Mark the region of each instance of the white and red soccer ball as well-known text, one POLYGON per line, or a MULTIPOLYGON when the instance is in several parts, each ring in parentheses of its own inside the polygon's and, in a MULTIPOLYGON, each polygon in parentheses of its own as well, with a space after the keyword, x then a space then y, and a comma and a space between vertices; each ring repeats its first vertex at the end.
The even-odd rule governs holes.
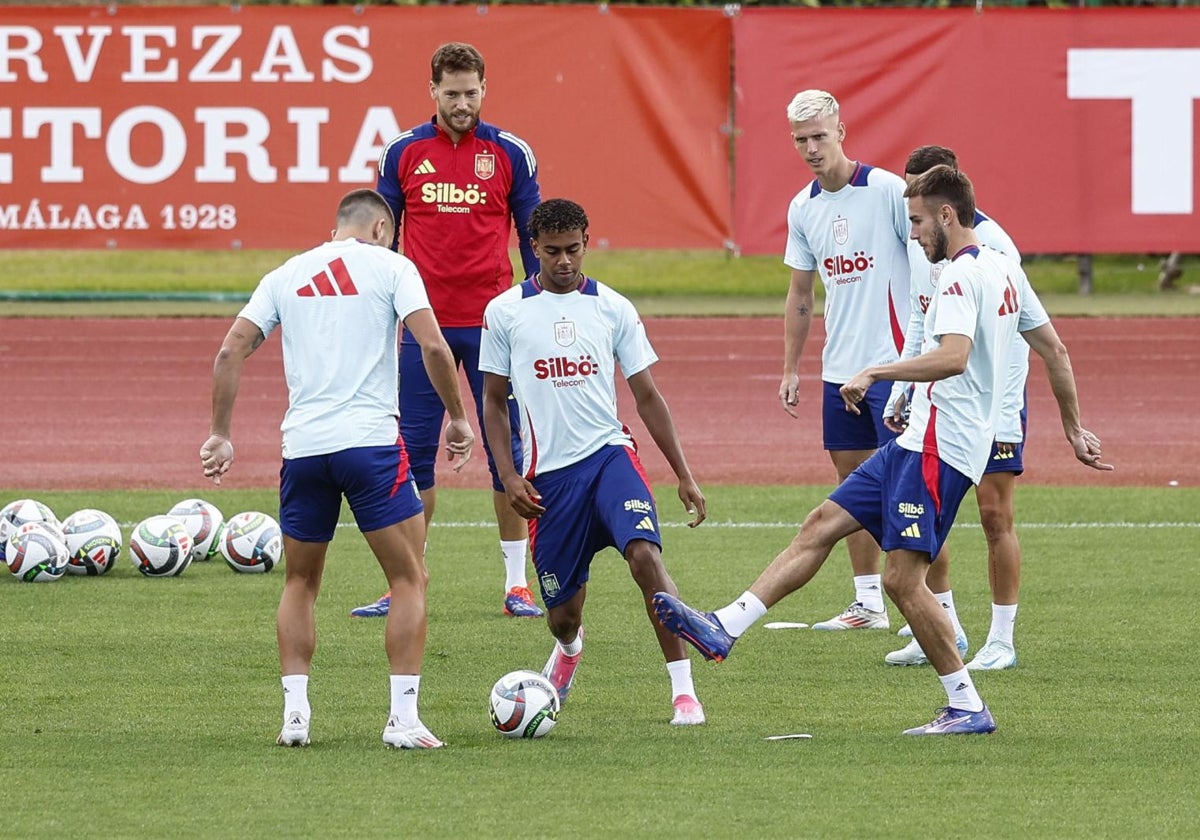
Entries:
POLYGON ((62 529, 68 553, 67 572, 76 575, 99 576, 110 570, 120 555, 123 545, 122 531, 112 516, 102 511, 93 509, 83 509, 71 514, 62 522, 62 529))
POLYGON ((276 519, 257 510, 237 514, 227 521, 219 545, 220 552, 231 569, 244 573, 267 573, 282 559, 283 552, 281 531, 276 519))
POLYGON ((65 574, 68 558, 68 551, 60 528, 54 523, 42 520, 24 522, 14 530, 10 530, 5 546, 5 562, 11 573, 24 582, 48 582, 57 580, 65 574))
POLYGON ((503 675, 493 686, 489 699, 490 716, 494 727, 504 736, 512 738, 536 738, 544 736, 555 726, 560 709, 560 699, 557 691, 547 678, 536 671, 519 670, 503 675))
POLYGON ((150 577, 168 577, 181 575, 191 563, 193 545, 191 537, 183 523, 175 516, 155 515, 141 521, 132 531, 129 541, 130 559, 141 574, 150 577))
POLYGON ((202 499, 186 499, 173 506, 167 514, 179 518, 183 523, 193 541, 192 561, 209 561, 219 554, 220 541, 224 525, 224 518, 220 510, 212 504, 202 499))

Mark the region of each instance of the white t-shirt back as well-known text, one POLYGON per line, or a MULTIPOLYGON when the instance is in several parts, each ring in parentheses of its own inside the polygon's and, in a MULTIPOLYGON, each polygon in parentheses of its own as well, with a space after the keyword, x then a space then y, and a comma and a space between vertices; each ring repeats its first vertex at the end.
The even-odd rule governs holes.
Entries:
POLYGON ((239 315, 255 323, 266 337, 278 326, 282 327, 283 359, 290 403, 281 425, 283 457, 288 459, 331 453, 351 448, 394 444, 398 438, 397 373, 398 369, 397 326, 413 312, 430 307, 421 277, 410 260, 383 247, 352 239, 329 242, 294 257, 264 277, 239 315))

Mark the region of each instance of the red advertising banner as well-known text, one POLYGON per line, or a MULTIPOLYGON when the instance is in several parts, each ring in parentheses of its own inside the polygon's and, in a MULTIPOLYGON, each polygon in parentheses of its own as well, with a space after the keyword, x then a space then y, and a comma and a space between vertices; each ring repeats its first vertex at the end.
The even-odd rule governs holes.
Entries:
POLYGON ((837 96, 847 132, 844 148, 851 157, 900 173, 910 149, 927 143, 952 147, 974 182, 980 206, 1002 224, 1025 253, 1200 251, 1195 121, 1200 90, 1200 9, 988 10, 860 10, 745 9, 734 22, 736 138, 735 241, 743 253, 781 253, 785 248, 787 203, 813 177, 791 144, 785 108, 797 91, 822 88, 837 96))
POLYGON ((385 143, 405 128, 430 119, 429 58, 438 45, 454 39, 474 43, 486 58, 488 88, 482 118, 526 139, 539 159, 543 195, 573 197, 589 211, 594 246, 721 248, 731 235, 728 99, 731 20, 720 10, 578 7, 283 8, 279 7, 133 8, 113 4, 94 8, 0 8, 0 247, 305 248, 328 235, 336 201, 346 190, 375 184, 377 159, 385 143))

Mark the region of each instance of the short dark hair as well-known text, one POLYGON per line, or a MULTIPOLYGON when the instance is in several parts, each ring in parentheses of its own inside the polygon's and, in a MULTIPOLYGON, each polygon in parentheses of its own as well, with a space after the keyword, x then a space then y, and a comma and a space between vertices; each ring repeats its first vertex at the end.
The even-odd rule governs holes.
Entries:
POLYGON ((943 164, 935 166, 919 176, 908 185, 904 193, 905 197, 922 197, 949 204, 954 210, 959 222, 963 227, 970 228, 974 227, 975 209, 975 201, 973 187, 967 176, 960 171, 943 164))
POLYGON ((346 194, 339 203, 336 216, 336 224, 339 228, 344 225, 360 226, 373 224, 380 215, 385 215, 394 229, 395 221, 393 211, 381 194, 372 189, 365 188, 354 190, 346 194))
POLYGON ((576 230, 586 233, 589 222, 585 210, 578 204, 567 199, 557 198, 544 201, 535 208, 531 215, 529 225, 532 237, 536 239, 543 233, 563 233, 576 230))
POLYGON ((484 79, 485 66, 483 57, 477 49, 469 44, 458 42, 451 42, 443 45, 436 50, 431 59, 431 81, 435 84, 440 84, 445 73, 468 72, 476 72, 480 80, 484 79))
POLYGON ((958 162, 957 157, 953 150, 946 147, 934 145, 925 145, 915 149, 909 154, 904 171, 907 175, 921 175, 937 165, 944 165, 954 169, 958 169, 958 162))

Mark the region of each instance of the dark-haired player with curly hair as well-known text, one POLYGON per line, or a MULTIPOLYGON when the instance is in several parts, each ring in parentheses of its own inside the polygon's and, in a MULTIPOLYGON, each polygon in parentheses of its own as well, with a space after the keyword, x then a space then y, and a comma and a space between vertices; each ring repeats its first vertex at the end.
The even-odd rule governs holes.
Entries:
POLYGON ((639 588, 665 658, 672 689, 673 725, 703 724, 705 711, 697 699, 685 645, 656 621, 650 601, 657 590, 677 591, 662 562, 657 509, 631 435, 616 415, 615 376, 618 364, 636 400, 638 413, 678 479, 678 495, 696 527, 706 518, 706 502, 689 469, 668 408, 649 371, 656 358, 635 307, 625 297, 582 273, 588 238, 588 220, 582 206, 563 198, 542 202, 530 216, 531 242, 541 270, 534 276, 494 298, 485 311, 479 366, 484 375, 484 425, 508 502, 516 513, 529 521, 533 559, 555 646, 543 671, 565 701, 583 650, 582 615, 592 557, 609 546, 622 553, 639 588), (523 458, 515 464, 507 446, 509 386, 520 408, 523 458))

